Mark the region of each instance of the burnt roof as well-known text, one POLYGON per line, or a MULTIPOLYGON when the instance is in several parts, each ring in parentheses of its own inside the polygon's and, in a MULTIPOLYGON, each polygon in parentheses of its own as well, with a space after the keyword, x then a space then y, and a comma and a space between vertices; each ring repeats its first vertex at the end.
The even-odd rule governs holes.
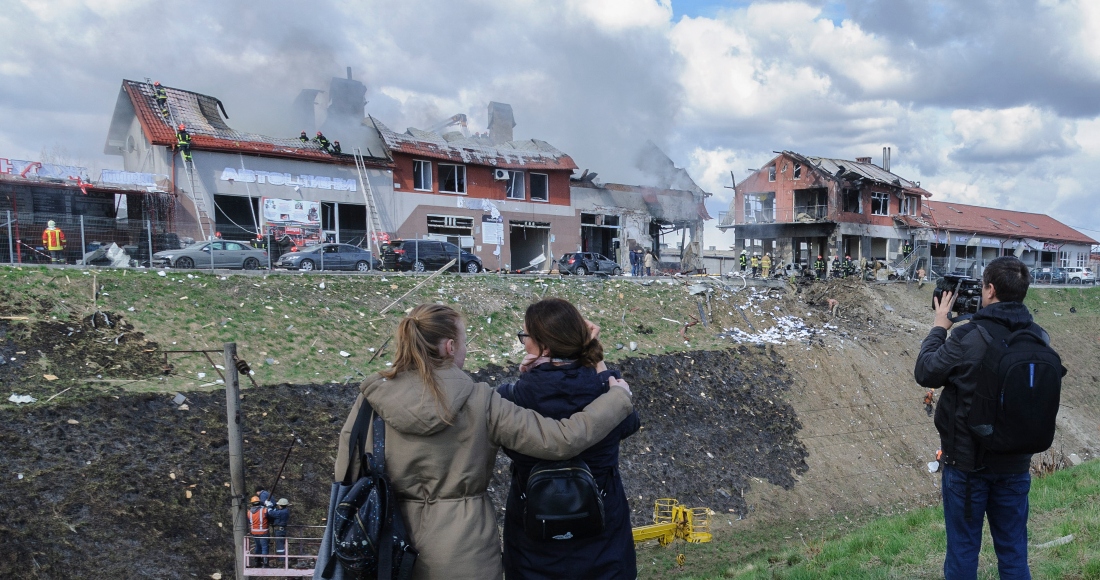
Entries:
POLYGON ((931 193, 920 187, 918 183, 903 178, 872 163, 833 158, 805 156, 791 151, 782 151, 783 154, 793 158, 830 176, 835 179, 856 180, 863 180, 885 185, 900 189, 912 194, 931 197, 931 193))
POLYGON ((493 144, 487 136, 464 136, 456 131, 443 135, 410 127, 405 133, 397 133, 375 118, 370 117, 391 153, 398 153, 465 164, 482 165, 507 169, 575 170, 577 166, 571 157, 544 141, 535 139, 511 141, 493 144))

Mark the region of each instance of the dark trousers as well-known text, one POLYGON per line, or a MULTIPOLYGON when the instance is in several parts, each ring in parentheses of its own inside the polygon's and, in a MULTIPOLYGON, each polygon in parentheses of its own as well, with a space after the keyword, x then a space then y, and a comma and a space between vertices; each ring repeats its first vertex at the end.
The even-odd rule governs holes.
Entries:
MULTIPOLYGON (((269 540, 267 536, 252 535, 251 548, 251 553, 266 556, 269 552, 269 540)), ((252 558, 252 566, 266 566, 267 562, 267 558, 261 558, 252 558)))
POLYGON ((945 466, 942 477, 942 487, 947 545, 944 569, 945 580, 976 580, 984 519, 988 518, 991 535, 997 556, 999 577, 1003 580, 1031 579, 1027 561, 1027 523, 1029 507, 1030 473, 1012 474, 967 474, 951 466, 945 466), (967 477, 969 477, 970 521, 966 521, 967 477))
POLYGON ((274 540, 273 539, 274 547, 274 554, 282 556, 286 554, 286 540, 285 540, 287 533, 285 527, 274 527, 272 533, 274 540))
POLYGON ((64 261, 62 254, 62 250, 49 250, 48 252, 50 256, 52 263, 63 263, 64 261))
POLYGON ((192 159, 190 148, 190 144, 180 146, 180 150, 181 150, 184 161, 191 161, 192 159))

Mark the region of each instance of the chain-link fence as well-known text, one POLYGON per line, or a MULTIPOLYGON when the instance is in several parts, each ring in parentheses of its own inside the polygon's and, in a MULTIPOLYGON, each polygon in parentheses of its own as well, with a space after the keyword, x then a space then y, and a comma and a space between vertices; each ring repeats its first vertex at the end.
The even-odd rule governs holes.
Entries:
POLYGON ((167 223, 153 220, 96 218, 79 215, 59 216, 53 219, 17 218, 11 210, 5 210, 0 216, 3 226, 0 230, 0 262, 15 264, 81 264, 122 267, 147 266, 152 253, 170 249, 178 249, 194 241, 180 238, 177 234, 169 232, 167 223))

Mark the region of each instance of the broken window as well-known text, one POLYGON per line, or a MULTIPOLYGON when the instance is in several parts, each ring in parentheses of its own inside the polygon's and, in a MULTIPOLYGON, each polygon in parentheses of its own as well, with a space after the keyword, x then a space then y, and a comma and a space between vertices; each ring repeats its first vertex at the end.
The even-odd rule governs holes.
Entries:
POLYGON ((451 193, 466 194, 466 169, 464 165, 441 164, 439 166, 440 192, 451 193))
POLYGON ((889 194, 882 192, 872 192, 871 201, 871 215, 889 215, 889 194))
POLYGON ((769 165, 768 170, 769 182, 776 182, 776 167, 774 164, 770 166, 769 165))
POLYGON ((802 167, 800 163, 796 162, 793 165, 793 178, 797 180, 801 178, 801 169, 802 167))
POLYGON ((524 173, 519 171, 511 171, 509 175, 509 179, 507 187, 507 199, 525 200, 524 173))
POLYGON ((530 196, 532 201, 549 201, 548 184, 548 174, 530 173, 530 196))
POLYGON ((414 190, 431 191, 432 189, 431 161, 414 160, 413 176, 414 178, 414 190))
POLYGON ((904 215, 914 216, 918 214, 917 209, 919 206, 919 198, 915 196, 902 195, 900 203, 900 213, 904 215))
POLYGON ((848 188, 844 188, 841 193, 841 198, 842 211, 852 213, 862 213, 862 198, 861 193, 858 189, 848 188))
POLYGON ((767 193, 745 194, 744 199, 744 207, 745 223, 774 223, 774 192, 767 193))

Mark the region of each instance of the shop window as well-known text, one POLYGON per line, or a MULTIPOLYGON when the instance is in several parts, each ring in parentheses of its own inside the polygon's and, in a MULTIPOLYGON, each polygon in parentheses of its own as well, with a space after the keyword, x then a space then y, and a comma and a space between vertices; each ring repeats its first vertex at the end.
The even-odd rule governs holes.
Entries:
POLYGON ((883 216, 889 215, 889 194, 882 192, 873 192, 871 196, 871 214, 883 216))
POLYGON ((507 187, 507 199, 524 200, 525 198, 525 184, 524 173, 519 171, 510 171, 508 184, 507 187))
POLYGON ((861 193, 858 189, 846 188, 842 190, 841 196, 842 208, 843 212, 856 213, 862 213, 862 198, 861 193))
POLYGON ((549 201, 548 186, 548 174, 530 173, 530 196, 532 201, 549 201))
POLYGON ((414 182, 414 189, 422 191, 432 191, 432 182, 431 161, 414 160, 414 168, 413 172, 414 182))
POLYGON ((439 166, 440 192, 449 193, 466 194, 466 169, 464 165, 441 164, 439 166))

